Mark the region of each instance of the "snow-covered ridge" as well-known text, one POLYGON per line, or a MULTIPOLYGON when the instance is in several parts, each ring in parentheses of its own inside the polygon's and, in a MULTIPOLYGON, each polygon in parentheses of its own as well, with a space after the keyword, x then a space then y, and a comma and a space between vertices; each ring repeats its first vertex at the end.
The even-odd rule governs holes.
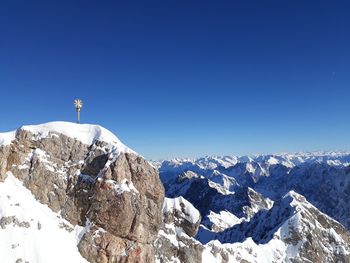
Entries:
MULTIPOLYGON (((135 153, 131 149, 124 145, 113 133, 106 129, 98 125, 86 124, 81 124, 59 121, 36 125, 27 125, 23 126, 18 130, 25 130, 31 132, 35 137, 35 139, 47 138, 51 134, 62 134, 68 137, 73 138, 85 144, 90 145, 97 141, 105 142, 110 145, 117 147, 119 152, 130 152, 135 153)), ((11 141, 15 140, 16 131, 11 131, 13 132, 0 133, 0 145, 7 145, 11 143, 11 141)))
POLYGON ((313 162, 326 163, 333 166, 337 166, 341 165, 346 166, 350 165, 350 151, 321 151, 316 152, 304 152, 292 153, 270 154, 265 155, 229 156, 209 156, 198 158, 178 158, 167 160, 154 161, 153 164, 163 171, 168 170, 173 170, 177 169, 182 171, 191 170, 194 166, 198 169, 205 170, 212 170, 221 167, 226 168, 234 166, 238 164, 261 164, 265 166, 270 166, 279 164, 291 168, 300 164, 313 162))

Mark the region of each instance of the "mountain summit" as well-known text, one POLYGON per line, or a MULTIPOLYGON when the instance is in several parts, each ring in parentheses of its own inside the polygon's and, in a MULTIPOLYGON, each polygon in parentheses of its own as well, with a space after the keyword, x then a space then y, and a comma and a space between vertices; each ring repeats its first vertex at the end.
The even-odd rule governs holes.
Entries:
POLYGON ((101 126, 60 122, 51 122, 45 124, 24 126, 14 131, 0 134, 0 234, 1 262, 8 263, 32 262, 41 263, 51 262, 104 263, 195 263, 272 262, 350 262, 350 218, 350 153, 315 153, 238 157, 207 157, 194 160, 178 159, 151 164, 125 145, 113 134, 101 126))
POLYGON ((104 128, 96 125, 78 124, 63 122, 53 122, 39 125, 23 126, 16 131, 0 134, 0 238, 2 262, 100 262, 154 262, 155 254, 153 243, 157 236, 162 217, 162 211, 164 192, 157 170, 140 156, 126 146, 114 135, 104 128))

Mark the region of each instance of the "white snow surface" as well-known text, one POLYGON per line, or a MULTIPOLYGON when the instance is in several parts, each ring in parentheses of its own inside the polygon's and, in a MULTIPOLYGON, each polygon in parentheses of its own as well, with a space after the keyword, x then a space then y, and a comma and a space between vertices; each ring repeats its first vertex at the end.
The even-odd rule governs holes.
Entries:
MULTIPOLYGON (((99 141, 107 143, 111 151, 116 155, 120 153, 127 152, 136 154, 135 152, 121 142, 113 133, 99 125, 85 124, 80 124, 68 122, 60 121, 55 121, 42 124, 34 125, 27 125, 23 126, 18 130, 24 130, 32 132, 35 140, 37 140, 60 134, 76 139, 84 144, 91 145, 95 142, 99 141)), ((15 140, 16 131, 10 131, 12 132, 0 133, 0 146, 4 146, 9 145, 11 141, 15 140)))
POLYGON ((70 123, 72 122, 55 121, 43 124, 23 126, 20 128, 29 131, 36 135, 40 138, 48 137, 50 132, 55 133, 62 134, 76 139, 80 141, 85 144, 90 145, 97 141, 101 141, 105 142, 109 144, 117 144, 126 151, 131 150, 123 144, 113 133, 99 125, 70 123))
MULTIPOLYGON (((109 179, 104 182, 106 183, 112 185, 115 191, 115 193, 119 195, 125 192, 128 192, 139 193, 137 189, 134 186, 132 182, 133 181, 129 181, 126 179, 124 179, 119 183, 114 180, 109 179)), ((102 180, 100 177, 98 180, 102 180)))
MULTIPOLYGON (((304 258, 299 254, 301 246, 306 242, 306 235, 313 229, 317 227, 320 231, 328 232, 333 238, 336 241, 330 245, 326 243, 323 249, 332 256, 333 250, 337 250, 341 254, 348 256, 349 252, 343 249, 346 243, 336 231, 332 228, 327 229, 316 221, 306 219, 314 217, 308 212, 317 209, 305 199, 305 197, 293 191, 289 191, 283 198, 281 203, 282 209, 271 210, 271 218, 266 219, 270 221, 281 216, 276 214, 285 211, 288 205, 295 208, 296 213, 283 222, 275 232, 272 239, 265 243, 258 244, 250 237, 246 238, 243 242, 227 243, 222 243, 217 240, 213 240, 204 245, 205 249, 202 255, 203 259, 202 263, 221 262, 223 260, 220 254, 215 252, 219 250, 226 252, 228 258, 228 262, 241 262, 243 259, 249 262, 258 262, 264 263, 277 262, 279 263, 290 262, 297 257, 303 262, 311 262, 304 258), (296 232, 303 235, 297 244, 284 242, 287 238, 289 239, 293 238, 292 234, 296 232)), ((324 216, 330 220, 335 222, 333 219, 320 212, 324 216)), ((258 232, 263 232, 265 229, 258 229, 258 232)), ((265 218, 260 219, 265 220, 265 218)))
POLYGON ((200 214, 198 210, 189 202, 184 198, 180 196, 181 197, 173 198, 166 198, 164 199, 163 208, 163 213, 167 212, 171 212, 171 213, 175 210, 177 210, 183 212, 183 217, 190 222, 195 224, 196 223, 200 220, 200 214))
POLYGON ((244 260, 247 262, 253 262, 266 263, 277 262, 275 263, 291 262, 286 258, 285 249, 285 245, 282 241, 277 239, 273 239, 267 244, 256 244, 251 238, 247 238, 244 242, 240 243, 226 244, 222 244, 217 240, 212 241, 204 246, 205 248, 202 254, 202 263, 219 263, 223 262, 223 259, 219 253, 213 252, 213 248, 231 252, 226 254, 228 258, 228 262, 233 263, 238 263, 244 260))
POLYGON ((15 131, 11 131, 11 132, 0 133, 0 146, 4 145, 5 146, 11 144, 11 140, 12 142, 15 138, 16 131, 15 133, 15 131))
POLYGON ((212 211, 211 210, 208 216, 207 216, 210 221, 211 222, 218 227, 223 230, 231 227, 237 224, 239 224, 245 219, 243 218, 239 218, 233 214, 227 211, 221 211, 218 213, 216 213, 212 211))
POLYGON ((78 242, 86 230, 86 228, 78 226, 73 226, 67 221, 62 218, 58 213, 54 213, 49 207, 38 202, 28 189, 23 186, 21 182, 10 173, 7 173, 7 177, 5 181, 0 184, 0 218, 14 216, 20 222, 27 222, 30 227, 20 226, 13 223, 5 225, 5 227, 0 229, 0 245, 1 255, 0 261, 3 263, 12 263, 21 258, 23 262, 48 263, 46 262, 55 263, 67 262, 84 263, 88 262, 80 255, 77 246, 78 242), (71 231, 66 230, 64 226, 69 227, 71 231))

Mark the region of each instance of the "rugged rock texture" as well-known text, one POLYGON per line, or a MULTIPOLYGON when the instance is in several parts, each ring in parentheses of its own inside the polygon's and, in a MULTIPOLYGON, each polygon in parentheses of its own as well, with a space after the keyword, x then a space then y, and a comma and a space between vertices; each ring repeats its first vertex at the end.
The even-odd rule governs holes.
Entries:
POLYGON ((178 228, 182 229, 189 237, 194 237, 198 231, 199 226, 201 219, 199 211, 194 208, 192 204, 182 197, 176 198, 165 198, 163 209, 163 220, 165 224, 174 224, 178 228))
MULTIPOLYGON (((222 211, 227 211, 240 218, 250 219, 256 213, 260 210, 265 210, 270 208, 273 203, 270 199, 264 197, 253 189, 246 186, 235 186, 235 192, 226 191, 218 184, 213 182, 213 177, 206 178, 193 172, 189 171, 175 176, 173 174, 172 178, 164 183, 167 196, 172 197, 183 196, 200 211, 202 218, 205 218, 210 212, 214 212, 218 213, 222 211)), ((210 223, 205 225, 209 227, 210 223)))
MULTIPOLYGON (((266 200, 278 201, 288 192, 294 190, 302 195, 322 212, 332 217, 350 230, 350 152, 317 152, 315 153, 304 153, 292 154, 248 156, 238 157, 232 156, 199 158, 195 160, 179 159, 158 163, 161 178, 165 186, 166 196, 173 197, 181 195, 191 202, 201 213, 204 219, 210 211, 219 212, 225 210, 229 211, 238 217, 247 217, 239 211, 245 206, 250 206, 251 201, 238 193, 245 189, 249 188, 253 190, 266 200), (204 196, 197 195, 196 187, 201 188, 204 196), (249 202, 239 202, 244 199, 249 202)), ((262 209, 269 208, 262 202, 256 203, 262 209)), ((248 211, 248 217, 253 215, 248 211)))
MULTIPOLYGON (((0 135, 0 182, 6 180, 4 184, 0 183, 0 204, 7 209, 0 209, 0 229, 3 243, 13 236, 12 227, 23 234, 32 233, 32 241, 50 228, 59 237, 64 231, 61 245, 71 240, 65 249, 74 248, 69 255, 77 256, 73 262, 113 263, 124 262, 190 263, 209 262, 257 262, 261 263, 280 262, 350 262, 349 206, 350 186, 350 155, 334 155, 326 157, 283 157, 229 158, 199 159, 196 163, 177 161, 165 162, 161 171, 169 198, 164 198, 164 191, 156 169, 141 157, 123 145, 98 127, 68 124, 73 130, 60 132, 48 129, 50 125, 20 129, 14 134, 0 135), (37 200, 49 206, 56 214, 45 206, 38 204, 37 200), (36 207, 35 212, 27 211, 28 207, 36 207), (31 200, 28 206, 27 199, 31 200)), ((6 251, 12 262, 17 260, 25 262, 26 248, 20 241, 11 243, 6 251), (15 251, 22 251, 24 256, 18 257, 15 251)))
POLYGON ((194 208, 188 201, 181 197, 179 198, 165 198, 163 209, 163 222, 161 230, 159 232, 158 239, 154 242, 157 250, 157 258, 160 263, 181 262, 186 263, 184 262, 198 263, 202 262, 202 253, 205 247, 199 242, 193 238, 197 233, 200 221, 201 221, 199 211, 194 208))
POLYGON ((138 263, 147 262, 154 262, 155 258, 155 253, 153 244, 146 243, 142 243, 124 238, 119 237, 108 232, 103 229, 93 225, 87 233, 83 237, 78 246, 80 253, 90 262, 106 263, 109 262, 128 262, 133 263, 140 262, 138 263))
POLYGON ((0 180, 4 181, 7 172, 11 172, 16 177, 22 181, 25 185, 41 203, 46 204, 54 211, 59 213, 73 225, 88 225, 89 229, 82 237, 78 246, 81 253, 89 261, 94 263, 111 262, 154 262, 155 254, 153 243, 157 236, 162 219, 161 211, 164 198, 164 190, 159 178, 157 170, 141 157, 130 150, 117 152, 114 144, 96 139, 89 145, 83 143, 76 139, 54 131, 49 132, 46 136, 40 136, 25 129, 19 129, 16 133, 15 138, 10 145, 0 145, 0 180))
POLYGON ((183 196, 201 212, 202 220, 196 239, 202 242, 204 248, 202 258, 210 262, 257 262, 261 263, 280 262, 349 262, 350 254, 349 240, 350 234, 350 201, 350 152, 309 153, 240 157, 229 156, 223 157, 207 157, 194 160, 184 159, 177 159, 155 163, 159 168, 161 178, 165 186, 167 196, 172 197, 183 196))
POLYGON ((258 212, 250 221, 245 221, 230 228, 220 233, 215 233, 202 231, 201 235, 203 236, 212 234, 210 240, 220 240, 223 244, 217 241, 208 243, 205 249, 210 249, 211 253, 222 262, 241 262, 241 260, 246 260, 243 262, 269 262, 273 261, 280 262, 339 262, 346 263, 350 262, 349 256, 350 252, 350 234, 342 225, 321 212, 313 206, 302 196, 294 192, 290 192, 273 206, 270 210, 258 212), (270 255, 269 258, 259 259, 262 255, 270 255))

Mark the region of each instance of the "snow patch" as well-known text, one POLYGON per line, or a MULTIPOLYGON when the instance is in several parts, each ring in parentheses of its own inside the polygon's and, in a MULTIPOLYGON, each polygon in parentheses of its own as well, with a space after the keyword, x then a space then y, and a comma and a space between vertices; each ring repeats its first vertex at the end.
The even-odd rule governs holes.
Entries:
POLYGON ((22 226, 14 223, 5 224, 0 230, 1 262, 16 262, 17 259, 30 262, 43 263, 49 262, 54 263, 69 262, 88 263, 80 254, 78 250, 77 245, 81 237, 85 232, 87 228, 72 225, 61 217, 58 213, 54 213, 49 207, 38 202, 28 189, 25 188, 22 183, 8 171, 6 180, 0 184, 0 218, 15 218, 18 222, 22 222, 22 226))
POLYGON ((233 214, 227 211, 221 211, 218 213, 216 213, 212 211, 211 210, 208 216, 207 216, 210 221, 211 222, 215 225, 222 230, 229 228, 237 224, 239 224, 245 219, 243 218, 239 218, 237 217, 233 214))
MULTIPOLYGON (((134 186, 132 182, 133 181, 129 181, 126 179, 124 179, 119 183, 113 180, 109 179, 104 181, 106 182, 105 183, 112 185, 115 191, 115 193, 119 195, 124 193, 125 192, 132 192, 139 193, 137 189, 134 186)), ((102 178, 97 179, 100 180, 102 180, 102 178)))
POLYGON ((113 133, 106 129, 98 125, 84 124, 79 124, 68 122, 58 121, 37 125, 33 125, 23 126, 19 129, 21 129, 32 132, 36 139, 46 138, 50 136, 54 136, 58 134, 62 134, 69 137, 76 139, 85 144, 90 145, 97 141, 101 141, 117 147, 119 152, 127 152, 136 153, 123 144, 113 133))
POLYGON ((11 144, 12 141, 16 139, 15 138, 16 132, 15 131, 11 131, 11 132, 0 133, 0 146, 5 146, 11 144))

